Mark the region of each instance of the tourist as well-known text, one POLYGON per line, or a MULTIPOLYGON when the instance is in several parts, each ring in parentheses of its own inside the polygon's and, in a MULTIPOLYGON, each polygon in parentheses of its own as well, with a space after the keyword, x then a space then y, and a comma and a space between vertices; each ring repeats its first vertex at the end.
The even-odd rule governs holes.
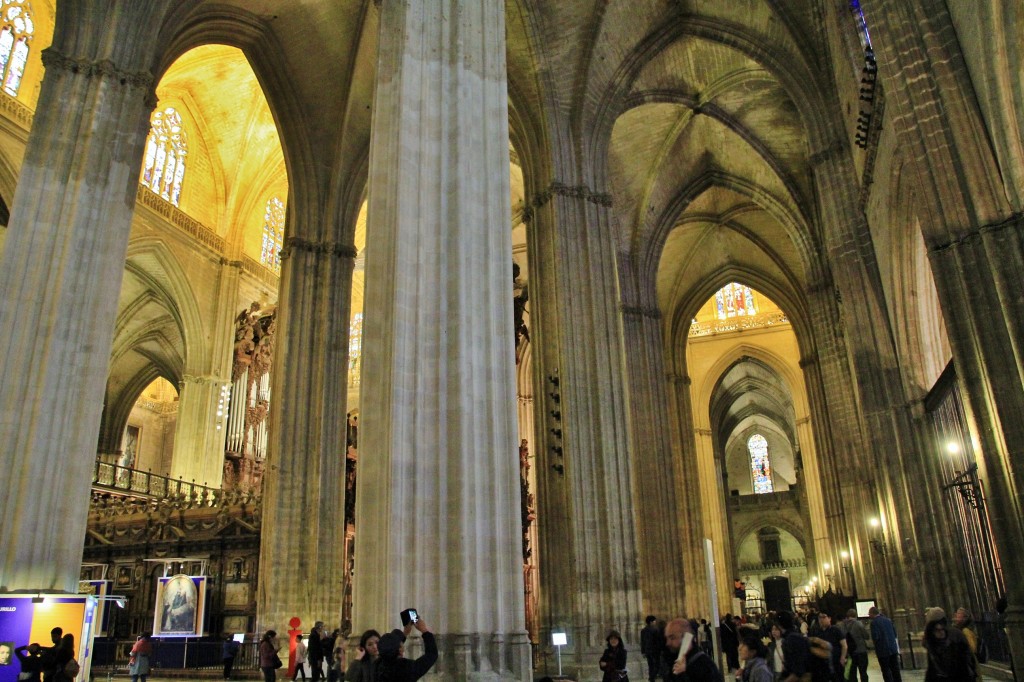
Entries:
POLYGON ((626 665, 627 652, 622 642, 620 634, 615 630, 611 630, 606 638, 606 647, 599 661, 599 666, 603 673, 603 682, 628 681, 626 665))
POLYGON ((276 631, 271 629, 265 633, 259 644, 258 651, 259 666, 263 674, 265 682, 274 682, 276 678, 276 670, 283 665, 278 653, 281 647, 278 641, 276 631))
POLYGON ((363 632, 356 650, 355 657, 345 674, 345 682, 375 682, 376 676, 376 666, 379 655, 378 650, 378 643, 381 635, 375 630, 371 629, 363 632))

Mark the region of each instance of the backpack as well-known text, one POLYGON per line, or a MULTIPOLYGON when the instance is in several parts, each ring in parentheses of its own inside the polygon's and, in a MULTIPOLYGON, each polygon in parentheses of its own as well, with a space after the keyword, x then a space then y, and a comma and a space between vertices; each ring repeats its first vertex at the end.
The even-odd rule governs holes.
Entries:
POLYGON ((63 671, 68 678, 73 679, 80 673, 80 666, 76 659, 72 658, 65 665, 63 671))

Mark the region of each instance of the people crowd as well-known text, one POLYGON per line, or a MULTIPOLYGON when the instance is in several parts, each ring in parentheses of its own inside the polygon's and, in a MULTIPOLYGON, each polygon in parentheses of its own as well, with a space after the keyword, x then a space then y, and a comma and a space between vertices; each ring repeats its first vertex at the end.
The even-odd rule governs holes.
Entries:
MULTIPOLYGON (((865 623, 853 608, 835 615, 811 610, 799 613, 782 611, 759 615, 725 615, 719 622, 719 656, 715 656, 708 621, 677 618, 665 623, 650 615, 640 633, 641 653, 647 663, 647 681, 661 679, 667 682, 737 681, 742 682, 859 682, 868 682, 869 648, 874 650, 883 682, 902 682, 903 659, 894 623, 876 606, 871 606, 865 623), (727 667, 724 677, 716 665, 722 659, 727 667)), ((951 621, 941 608, 929 608, 925 614, 925 626, 920 642, 927 665, 925 682, 980 682, 979 666, 987 657, 987 650, 968 609, 959 608, 951 621)), ((608 635, 609 646, 599 660, 604 682, 625 678, 625 647, 616 630, 608 635), (613 653, 617 676, 608 675, 613 653)))
MULTIPOLYGON (((902 657, 895 625, 877 606, 870 607, 866 625, 853 608, 839 614, 780 611, 762 615, 724 616, 719 623, 719 652, 728 667, 725 676, 719 671, 711 623, 706 620, 676 618, 664 623, 651 614, 640 634, 640 652, 646 663, 647 682, 717 682, 734 679, 740 682, 859 682, 868 682, 868 651, 873 648, 883 682, 902 682, 902 657)), ((306 680, 304 664, 310 664, 310 682, 325 678, 329 682, 414 682, 424 676, 439 659, 435 637, 421 617, 383 634, 372 628, 361 634, 351 663, 346 668, 344 642, 339 628, 328 634, 322 621, 317 621, 305 641, 301 632, 289 633, 295 636, 292 682, 300 675, 306 680), (420 632, 425 653, 414 661, 405 657, 405 644, 414 629, 420 632)), ((950 620, 942 608, 926 609, 924 630, 920 638, 926 662, 925 682, 980 682, 979 665, 987 660, 987 648, 976 628, 971 612, 961 606, 950 620)), ((19 682, 73 682, 79 674, 74 638, 58 627, 51 630, 51 645, 0 643, 3 665, 11 665, 12 653, 20 665, 19 682)), ((604 682, 628 682, 627 648, 619 630, 609 630, 598 665, 604 682)), ((258 644, 258 664, 266 682, 276 682, 278 670, 285 667, 280 655, 282 645, 275 630, 267 630, 258 644)), ((130 651, 129 670, 132 682, 146 682, 154 650, 148 633, 139 635, 130 651)), ((223 644, 224 680, 229 680, 240 645, 228 634, 223 644)))
POLYGON ((72 682, 79 676, 80 668, 77 658, 73 634, 63 632, 62 627, 54 627, 51 631, 51 646, 45 647, 35 642, 15 647, 8 643, 0 644, 0 661, 4 665, 11 665, 11 652, 16 657, 20 666, 19 682, 72 682))
MULTIPOLYGON (((327 635, 322 621, 317 621, 305 641, 301 632, 293 633, 295 637, 293 682, 299 674, 306 681, 303 665, 308 663, 310 667, 310 681, 325 679, 330 682, 414 682, 424 676, 436 662, 438 653, 435 637, 423 619, 418 617, 401 630, 395 629, 382 636, 377 630, 367 630, 361 636, 352 661, 346 670, 344 642, 339 628, 327 635), (425 651, 423 655, 414 660, 405 657, 405 642, 415 628, 421 635, 425 651)), ((279 655, 282 645, 275 630, 267 630, 259 644, 259 665, 263 673, 265 682, 274 682, 283 663, 279 655)))

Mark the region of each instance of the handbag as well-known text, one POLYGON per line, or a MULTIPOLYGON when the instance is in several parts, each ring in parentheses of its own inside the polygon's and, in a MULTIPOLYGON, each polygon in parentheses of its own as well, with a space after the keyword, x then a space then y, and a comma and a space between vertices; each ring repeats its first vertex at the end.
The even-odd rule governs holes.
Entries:
POLYGON ((278 669, 283 668, 283 662, 279 655, 275 653, 272 660, 273 668, 278 669))

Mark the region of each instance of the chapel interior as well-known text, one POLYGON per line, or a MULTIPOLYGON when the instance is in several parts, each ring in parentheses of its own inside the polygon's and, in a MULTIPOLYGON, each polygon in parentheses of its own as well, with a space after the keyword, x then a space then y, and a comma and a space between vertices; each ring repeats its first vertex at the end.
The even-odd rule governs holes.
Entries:
POLYGON ((151 627, 160 575, 208 575, 207 633, 283 631, 292 616, 352 633, 395 627, 398 611, 414 604, 440 636, 440 673, 527 681, 552 661, 551 632, 569 633, 561 664, 577 679, 596 679, 593 661, 613 627, 635 648, 643 619, 801 608, 830 599, 877 602, 904 633, 922 629, 926 607, 968 607, 993 636, 1006 667, 1024 662, 1024 148, 1024 7, 953 0, 480 0, 0 0, 0 462, 8 480, 0 500, 0 592, 77 592, 80 581, 109 580, 128 605, 113 612, 110 637, 128 638, 151 627))

